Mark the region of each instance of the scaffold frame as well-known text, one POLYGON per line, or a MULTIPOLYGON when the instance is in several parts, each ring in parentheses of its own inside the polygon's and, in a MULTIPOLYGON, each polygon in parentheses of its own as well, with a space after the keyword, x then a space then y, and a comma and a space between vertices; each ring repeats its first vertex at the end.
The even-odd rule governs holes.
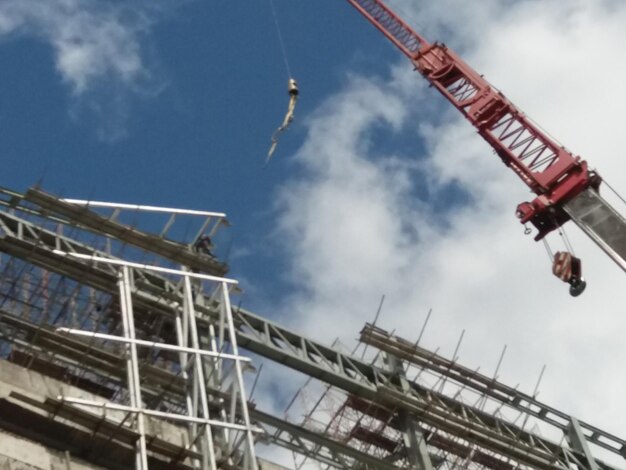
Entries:
MULTIPOLYGON (((4 360, 90 391, 96 398, 79 397, 69 393, 35 397, 19 389, 0 399, 0 405, 25 413, 40 426, 84 426, 83 442, 97 441, 96 452, 82 456, 100 463, 106 450, 114 445, 120 462, 127 460, 126 449, 130 444, 135 468, 213 468, 212 464, 251 469, 260 461, 253 453, 262 442, 295 452, 325 469, 421 469, 416 452, 429 459, 434 470, 467 469, 623 470, 615 461, 626 456, 626 441, 537 400, 536 393, 527 394, 460 364, 456 352, 451 360, 374 325, 366 325, 358 340, 372 349, 374 361, 309 338, 231 302, 230 295, 238 285, 225 277, 227 265, 193 248, 199 232, 186 239, 173 239, 172 217, 148 206, 65 200, 33 187, 24 194, 0 188, 0 352, 4 360), (303 374, 337 397, 336 419, 347 419, 341 435, 334 435, 328 422, 316 427, 259 409, 245 394, 244 370, 252 363, 239 350, 303 374), (119 216, 124 211, 165 215, 165 225, 146 228, 125 225, 119 216), (150 428, 155 419, 184 427, 186 442, 169 443, 150 428), (413 444, 401 443, 408 434, 407 422, 412 425, 413 444), (226 385, 241 383, 235 392, 226 385), (114 412, 131 418, 117 420, 114 412), (210 440, 204 428, 214 431, 210 440), (376 433, 386 439, 373 440, 376 433)), ((211 225, 198 224, 208 231, 225 226, 220 213, 178 210, 176 216, 212 217, 211 225)), ((0 410, 0 421, 20 426, 0 410)), ((67 445, 59 432, 59 446, 67 445)))

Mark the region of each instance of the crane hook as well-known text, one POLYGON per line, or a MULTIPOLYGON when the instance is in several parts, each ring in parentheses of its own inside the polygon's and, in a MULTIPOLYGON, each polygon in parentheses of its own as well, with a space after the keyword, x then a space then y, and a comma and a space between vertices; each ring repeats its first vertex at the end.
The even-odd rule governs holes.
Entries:
POLYGON ((554 256, 552 271, 554 275, 571 286, 569 290, 571 296, 576 297, 583 293, 586 287, 586 282, 582 276, 582 263, 580 259, 568 252, 557 252, 554 256))

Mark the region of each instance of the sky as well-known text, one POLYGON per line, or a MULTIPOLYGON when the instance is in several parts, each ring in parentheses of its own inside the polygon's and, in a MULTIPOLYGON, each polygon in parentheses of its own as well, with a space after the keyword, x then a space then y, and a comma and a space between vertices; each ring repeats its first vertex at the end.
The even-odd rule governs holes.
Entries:
MULTIPOLYGON (((293 125, 282 137, 270 166, 262 167, 271 136, 287 109, 287 74, 268 1, 167 0, 0 0, 0 149, 4 163, 0 185, 21 191, 34 184, 67 197, 227 212, 233 226, 218 239, 217 253, 227 259, 245 288, 242 305, 329 344, 337 337, 350 348, 364 322, 373 320, 382 295, 386 295, 378 325, 415 340, 429 310, 433 312, 422 344, 450 357, 463 330, 460 362, 492 374, 504 344, 508 347, 498 378, 530 394, 544 363, 547 367, 538 399, 599 427, 623 436, 624 343, 623 272, 570 223, 565 229, 582 263, 589 288, 580 298, 570 298, 567 286, 553 277, 545 247, 524 234, 513 213, 517 204, 533 197, 462 118, 417 75, 406 60, 344 0, 274 0, 290 68, 302 91, 293 125)), ((437 0, 389 0, 389 4, 424 36, 450 45, 556 139, 587 160, 616 190, 626 191, 626 164, 621 157, 623 88, 626 3, 613 0, 437 0)), ((282 373, 270 371, 260 401, 279 410, 283 402, 269 392, 282 373)), ((564 248, 557 234, 549 239, 553 251, 564 248)))

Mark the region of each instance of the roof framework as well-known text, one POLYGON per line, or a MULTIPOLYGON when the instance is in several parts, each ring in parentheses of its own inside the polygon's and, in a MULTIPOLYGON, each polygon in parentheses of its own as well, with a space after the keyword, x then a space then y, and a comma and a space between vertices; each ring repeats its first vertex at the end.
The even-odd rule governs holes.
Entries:
MULTIPOLYGON (((166 423, 185 411, 190 400, 206 397, 206 419, 232 410, 230 422, 245 429, 223 456, 219 468, 255 468, 244 461, 245 437, 254 426, 263 430, 256 440, 285 448, 300 456, 293 465, 302 468, 311 463, 320 468, 419 469, 485 468, 494 469, 538 468, 559 470, 624 468, 626 441, 540 402, 530 396, 370 324, 362 330, 360 340, 379 353, 373 363, 312 340, 242 308, 230 306, 221 283, 211 282, 211 275, 223 280, 228 266, 194 244, 203 233, 212 237, 228 224, 224 214, 218 213, 64 200, 34 187, 24 194, 0 189, 0 314, 0 355, 10 361, 86 390, 119 408, 125 403, 128 418, 120 421, 55 396, 37 397, 16 393, 0 401, 1 425, 26 434, 14 417, 24 417, 48 430, 75 425, 84 430, 68 440, 63 433, 54 433, 56 447, 68 447, 94 463, 105 456, 106 448, 115 448, 119 468, 142 468, 135 465, 136 448, 143 437, 149 468, 206 468, 206 447, 195 445, 198 427, 190 426, 190 441, 177 445, 138 429, 137 408, 146 407, 172 416, 160 416, 166 423), (195 380, 195 395, 189 396, 188 358, 200 349, 238 356, 238 346, 308 376, 318 384, 315 398, 303 421, 294 422, 241 402, 219 381, 195 380), (183 312, 192 312, 197 326, 197 347, 177 335, 177 322, 183 312), (134 319, 134 336, 129 336, 124 319, 124 295, 119 288, 122 270, 134 319), (127 372, 128 351, 135 349, 139 396, 134 402, 127 372), (206 275, 206 279, 193 283, 178 271, 206 275), (83 450, 88 439, 99 444, 92 452, 83 450), (332 403, 331 410, 320 413, 325 403, 332 403), (156 347, 156 343, 171 345, 174 349, 156 347), (131 343, 128 338, 153 345, 131 343), (246 429, 246 412, 251 422, 246 429)), ((197 360, 204 365, 193 370, 210 376, 237 372, 223 357, 217 362, 197 360)), ((217 450, 224 441, 224 432, 214 445, 217 450)), ((242 381, 238 390, 245 395, 242 381)))

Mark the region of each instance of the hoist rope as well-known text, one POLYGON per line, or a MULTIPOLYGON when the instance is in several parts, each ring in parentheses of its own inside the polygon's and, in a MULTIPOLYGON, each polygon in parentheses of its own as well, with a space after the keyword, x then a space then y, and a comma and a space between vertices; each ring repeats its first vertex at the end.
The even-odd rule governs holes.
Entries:
POLYGON ((553 260, 554 256, 551 250, 548 242, 546 238, 543 238, 542 240, 545 248, 547 252, 548 256, 551 262, 553 260))
POLYGON ((559 230, 559 234, 562 238, 567 249, 571 254, 575 256, 575 253, 572 245, 567 234, 564 226, 561 226, 559 230))
POLYGON ((622 203, 626 204, 626 200, 604 179, 602 179, 602 181, 617 197, 622 203))
POLYGON ((290 67, 284 42, 280 26, 274 4, 273 0, 269 0, 270 5, 273 18, 276 28, 278 38, 284 63, 288 77, 288 78, 292 78, 290 67))

